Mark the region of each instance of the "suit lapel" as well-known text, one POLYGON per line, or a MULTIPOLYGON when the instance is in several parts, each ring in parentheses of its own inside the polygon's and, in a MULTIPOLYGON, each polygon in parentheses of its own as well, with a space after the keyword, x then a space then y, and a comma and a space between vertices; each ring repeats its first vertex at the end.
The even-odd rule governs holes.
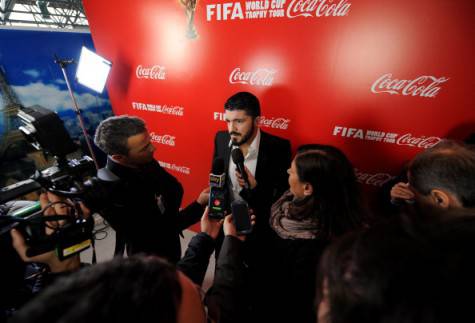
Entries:
POLYGON ((224 154, 223 158, 224 160, 226 173, 229 169, 229 163, 231 151, 231 146, 229 146, 230 136, 227 132, 226 135, 224 136, 224 140, 225 139, 223 143, 224 149, 223 148, 224 154))
POLYGON ((256 181, 260 181, 261 174, 265 173, 265 169, 268 164, 268 157, 267 148, 268 150, 267 134, 261 130, 261 136, 259 145, 259 149, 257 162, 255 175, 256 181))

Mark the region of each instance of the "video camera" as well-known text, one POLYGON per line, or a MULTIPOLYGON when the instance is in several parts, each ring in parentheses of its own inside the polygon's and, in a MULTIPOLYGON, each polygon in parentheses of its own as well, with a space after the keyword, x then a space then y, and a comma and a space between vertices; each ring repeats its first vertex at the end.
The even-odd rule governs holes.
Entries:
POLYGON ((68 215, 43 216, 44 211, 29 207, 15 212, 7 212, 0 216, 0 235, 16 227, 24 236, 27 243, 30 247, 26 254, 30 257, 55 249, 60 260, 64 259, 88 248, 92 242, 93 218, 85 219, 77 202, 82 201, 92 212, 99 211, 103 203, 108 197, 111 185, 118 181, 117 177, 106 169, 102 169, 97 172, 93 161, 89 156, 84 156, 79 159, 67 159, 67 155, 76 151, 78 147, 72 140, 57 114, 45 108, 38 106, 33 106, 19 110, 18 115, 22 124, 19 129, 24 135, 27 141, 35 148, 55 157, 55 165, 42 171, 37 170, 31 178, 0 189, 0 205, 19 198, 24 195, 39 189, 44 189, 59 196, 68 198, 73 202, 65 202, 70 210, 68 215), (46 227, 52 227, 50 223, 59 221, 63 224, 55 226, 51 234, 46 234, 46 227))

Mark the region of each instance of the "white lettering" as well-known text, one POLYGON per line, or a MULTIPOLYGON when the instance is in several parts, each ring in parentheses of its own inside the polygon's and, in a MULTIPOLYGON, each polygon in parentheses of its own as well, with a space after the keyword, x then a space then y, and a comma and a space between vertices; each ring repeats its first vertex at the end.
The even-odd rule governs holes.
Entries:
POLYGON ((215 15, 216 11, 216 4, 208 4, 210 5, 206 5, 206 13, 207 21, 211 21, 212 17, 215 15))
POLYGON ((431 148, 438 144, 442 139, 438 137, 433 136, 429 137, 422 136, 420 137, 416 137, 409 133, 404 135, 400 136, 396 142, 397 145, 405 145, 413 147, 421 148, 426 149, 431 148))
POLYGON ((212 4, 206 5, 206 17, 207 21, 211 21, 215 16, 215 19, 219 21, 224 20, 244 19, 243 11, 240 2, 226 2, 228 3, 216 4, 212 4))
POLYGON ((253 72, 242 72, 240 67, 236 67, 231 73, 229 77, 229 82, 232 84, 240 83, 241 84, 248 84, 258 86, 272 86, 272 84, 276 71, 272 69, 260 68, 253 72))
POLYGON ((138 65, 136 69, 136 77, 139 79, 143 79, 141 78, 156 80, 161 79, 159 80, 164 80, 166 76, 165 67, 163 67, 159 65, 155 65, 147 68, 142 66, 143 65, 138 65))
POLYGON ((439 92, 442 87, 439 85, 449 80, 449 78, 443 77, 437 78, 433 76, 421 76, 413 80, 406 80, 392 79, 392 73, 388 73, 383 75, 373 83, 370 92, 377 93, 401 94, 405 96, 417 96, 430 98, 434 98, 439 92))
MULTIPOLYGON (((287 130, 291 121, 290 119, 279 117, 270 117, 260 116, 259 126, 263 127, 276 129, 287 130)), ((221 121, 225 121, 224 113, 220 112, 214 112, 213 115, 213 119, 216 120, 221 121)))
POLYGON ((189 175, 191 173, 191 169, 189 167, 183 166, 179 166, 173 163, 166 162, 162 161, 158 161, 161 167, 163 167, 171 170, 174 171, 189 175))
POLYGON ((184 107, 177 106, 161 105, 152 104, 148 104, 137 102, 132 102, 132 108, 135 110, 154 112, 165 114, 173 115, 182 117, 183 115, 184 117, 184 107))
POLYGON ((335 126, 333 131, 333 135, 336 136, 342 131, 343 127, 337 126, 335 126))
POLYGON ((333 3, 333 0, 291 0, 287 8, 286 14, 288 18, 294 18, 302 16, 305 17, 313 17, 311 16, 320 17, 327 17, 331 16, 338 17, 347 16, 349 12, 351 5, 347 0, 340 0, 339 3, 333 3))
POLYGON ((286 130, 288 127, 291 120, 279 117, 280 118, 266 118, 265 116, 261 116, 260 119, 260 123, 259 123, 261 126, 270 128, 286 130))
POLYGON ((167 135, 159 135, 152 132, 151 134, 150 132, 151 141, 155 143, 171 146, 175 147, 175 136, 167 135))

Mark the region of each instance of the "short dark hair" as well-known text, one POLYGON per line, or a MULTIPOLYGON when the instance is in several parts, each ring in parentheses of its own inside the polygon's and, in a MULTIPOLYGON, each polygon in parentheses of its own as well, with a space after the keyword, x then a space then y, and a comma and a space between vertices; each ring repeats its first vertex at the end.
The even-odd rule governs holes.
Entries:
POLYGON ((366 323, 401 322, 410 323, 459 322, 460 318, 472 317, 471 299, 465 296, 473 290, 475 264, 472 258, 475 241, 475 216, 448 216, 443 219, 432 217, 437 221, 429 222, 403 215, 381 223, 367 230, 348 235, 337 241, 327 248, 320 262, 317 280, 317 305, 325 296, 330 310, 326 322, 331 323, 366 323))
POLYGON ((260 104, 258 98, 250 92, 238 92, 232 96, 225 102, 224 106, 225 110, 233 111, 236 110, 245 110, 246 114, 254 118, 255 118, 261 115, 260 108, 260 104))
POLYGON ((129 149, 127 145, 127 141, 129 137, 139 134, 147 131, 144 121, 140 118, 126 115, 110 117, 102 121, 97 127, 94 139, 95 144, 102 150, 109 155, 117 154, 124 155, 128 155, 129 149))
POLYGON ((14 315, 11 322, 39 322, 66 322, 71 323, 94 322, 146 322, 175 323, 182 296, 182 291, 176 269, 165 261, 155 257, 144 257, 135 256, 127 258, 116 258, 110 261, 85 268, 67 277, 59 279, 14 315))
POLYGON ((308 149, 296 154, 295 160, 298 177, 300 181, 310 183, 313 188, 313 194, 315 201, 315 213, 319 219, 321 227, 321 232, 329 238, 341 235, 351 230, 360 228, 364 222, 359 190, 354 172, 353 166, 343 153, 335 147, 331 146, 319 146, 323 149, 308 149))
POLYGON ((408 169, 410 185, 423 195, 429 194, 434 189, 441 189, 446 190, 455 195, 460 201, 464 207, 475 207, 475 150, 470 146, 451 140, 445 140, 434 147, 417 154, 410 164, 408 169))

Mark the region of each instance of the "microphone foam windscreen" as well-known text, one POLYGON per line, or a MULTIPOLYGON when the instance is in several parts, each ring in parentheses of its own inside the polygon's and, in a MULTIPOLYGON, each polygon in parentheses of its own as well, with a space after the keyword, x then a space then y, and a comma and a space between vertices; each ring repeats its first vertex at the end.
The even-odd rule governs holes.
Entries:
POLYGON ((236 164, 243 164, 244 162, 244 157, 242 152, 240 148, 234 148, 231 153, 233 162, 236 164))

